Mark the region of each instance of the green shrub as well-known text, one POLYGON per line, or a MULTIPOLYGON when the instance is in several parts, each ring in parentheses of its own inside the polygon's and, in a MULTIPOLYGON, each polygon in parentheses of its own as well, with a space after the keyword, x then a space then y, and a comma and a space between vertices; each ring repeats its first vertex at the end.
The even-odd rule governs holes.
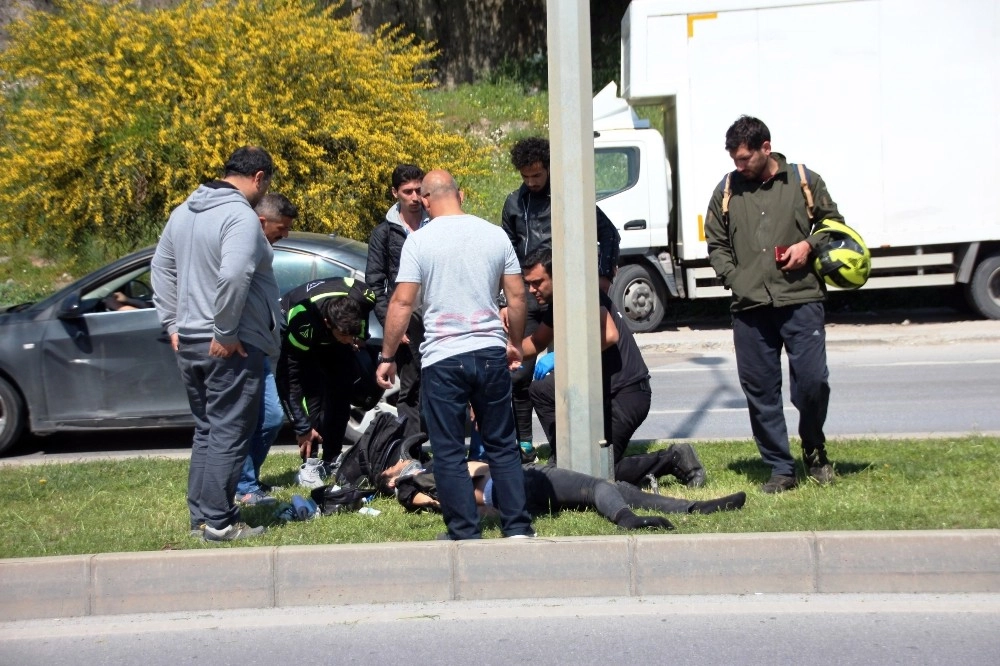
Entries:
POLYGON ((56 12, 34 12, 10 26, 11 40, 0 61, 0 244, 24 237, 37 248, 75 248, 94 236, 110 247, 137 246, 155 239, 169 212, 200 183, 217 176, 226 157, 239 145, 258 144, 273 154, 278 171, 272 187, 290 197, 301 209, 298 228, 336 233, 364 240, 388 205, 388 176, 397 163, 411 161, 428 168, 449 168, 460 180, 482 169, 483 156, 459 135, 447 133, 428 111, 420 91, 429 87, 427 68, 434 50, 388 27, 369 37, 353 31, 349 19, 339 19, 312 0, 185 0, 173 8, 144 12, 125 1, 108 5, 90 0, 55 0, 56 12))

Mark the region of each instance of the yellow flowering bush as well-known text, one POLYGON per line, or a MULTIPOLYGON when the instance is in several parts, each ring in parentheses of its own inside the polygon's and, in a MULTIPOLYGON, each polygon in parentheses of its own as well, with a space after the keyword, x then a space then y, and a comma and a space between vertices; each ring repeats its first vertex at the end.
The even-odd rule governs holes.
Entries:
POLYGON ((389 175, 398 162, 412 162, 428 168, 448 168, 459 178, 481 170, 482 155, 458 135, 446 133, 428 110, 419 92, 427 87, 432 48, 386 26, 369 37, 353 31, 349 19, 337 19, 313 0, 186 0, 171 9, 141 11, 129 2, 106 4, 90 0, 56 0, 54 13, 36 12, 10 26, 10 46, 0 57, 0 243, 26 237, 36 246, 73 247, 95 237, 108 245, 134 247, 154 240, 170 212, 200 183, 218 176, 226 157, 239 145, 258 144, 272 153, 278 170, 271 188, 288 196, 301 208, 297 228, 338 233, 364 240, 388 207, 389 175))

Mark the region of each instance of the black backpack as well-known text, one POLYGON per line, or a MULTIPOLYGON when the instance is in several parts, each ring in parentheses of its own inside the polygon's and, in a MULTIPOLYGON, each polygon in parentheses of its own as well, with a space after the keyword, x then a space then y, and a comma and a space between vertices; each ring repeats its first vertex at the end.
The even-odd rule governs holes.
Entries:
POLYGON ((419 449, 416 456, 412 453, 428 438, 422 433, 404 439, 406 416, 395 416, 388 412, 380 412, 374 418, 358 441, 341 455, 335 478, 337 485, 350 484, 362 490, 378 489, 379 475, 390 466, 398 461, 401 455, 410 455, 419 458, 419 449))
POLYGON ((349 484, 341 486, 325 485, 311 490, 311 496, 324 515, 328 515, 343 512, 354 512, 361 508, 365 498, 370 492, 360 490, 349 484))

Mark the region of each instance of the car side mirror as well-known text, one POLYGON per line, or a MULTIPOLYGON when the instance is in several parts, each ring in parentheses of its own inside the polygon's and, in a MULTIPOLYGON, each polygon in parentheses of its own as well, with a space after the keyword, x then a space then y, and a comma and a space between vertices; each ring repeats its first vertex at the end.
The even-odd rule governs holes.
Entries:
POLYGON ((79 318, 84 314, 81 305, 80 293, 72 293, 62 301, 57 312, 58 319, 75 319, 79 318))

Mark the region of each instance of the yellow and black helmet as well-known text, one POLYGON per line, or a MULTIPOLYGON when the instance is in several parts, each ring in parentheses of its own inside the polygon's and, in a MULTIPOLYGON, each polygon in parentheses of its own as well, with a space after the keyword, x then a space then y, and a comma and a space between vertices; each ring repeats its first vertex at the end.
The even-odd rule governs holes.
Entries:
POLYGON ((824 219, 815 230, 814 234, 824 233, 825 238, 815 249, 814 269, 830 285, 848 290, 860 288, 867 282, 871 269, 871 255, 860 234, 842 222, 824 219))

